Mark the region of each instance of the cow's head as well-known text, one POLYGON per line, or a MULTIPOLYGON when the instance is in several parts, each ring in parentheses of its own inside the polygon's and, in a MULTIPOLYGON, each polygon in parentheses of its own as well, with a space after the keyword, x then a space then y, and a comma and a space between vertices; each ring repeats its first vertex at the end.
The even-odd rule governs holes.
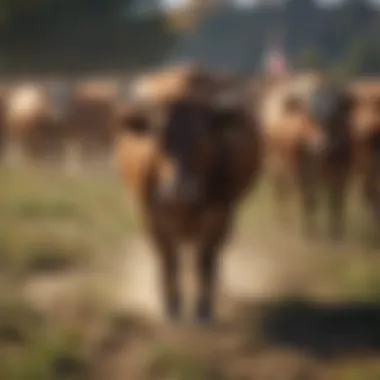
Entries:
POLYGON ((372 94, 368 95, 362 94, 355 96, 355 105, 353 119, 354 126, 358 133, 363 133, 364 135, 373 131, 379 128, 380 124, 380 95, 372 94))
POLYGON ((222 155, 223 142, 227 138, 226 130, 240 128, 244 122, 241 110, 237 106, 217 105, 198 101, 185 97, 180 99, 171 100, 162 105, 154 112, 140 112, 130 116, 124 120, 124 127, 127 132, 145 138, 154 139, 156 149, 155 162, 152 162, 155 182, 154 187, 155 194, 162 201, 172 204, 185 204, 192 205, 200 203, 206 194, 208 184, 215 170, 215 166, 222 155))
POLYGON ((322 138, 319 150, 328 151, 333 150, 346 143, 350 134, 350 126, 354 103, 352 96, 345 88, 331 85, 324 85, 312 93, 309 104, 308 112, 311 122, 314 126, 315 130, 318 130, 322 138))
POLYGON ((283 111, 284 119, 294 128, 291 131, 297 139, 300 145, 301 146, 313 152, 318 152, 322 150, 325 143, 325 133, 321 130, 310 116, 305 99, 296 94, 288 94, 284 100, 283 107, 283 111))

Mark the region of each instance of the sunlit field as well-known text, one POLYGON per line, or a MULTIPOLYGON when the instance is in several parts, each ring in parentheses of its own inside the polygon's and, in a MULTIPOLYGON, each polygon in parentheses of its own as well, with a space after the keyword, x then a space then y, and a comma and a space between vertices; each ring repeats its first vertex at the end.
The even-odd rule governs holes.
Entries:
POLYGON ((122 0, 118 1, 0 0, 0 380, 380 380, 380 225, 373 220, 380 215, 380 0, 211 0, 122 0), (218 240, 227 233, 229 212, 250 175, 259 177, 235 211, 233 229, 219 253, 218 240), (339 194, 347 189, 345 232, 340 242, 330 237, 339 235, 339 194), (313 213, 313 190, 318 191, 317 231, 307 221, 306 209, 313 213), (282 210, 277 203, 292 181, 294 194, 282 210), (133 201, 122 178, 144 198, 142 204, 133 201), (176 258, 170 250, 189 237, 194 246, 183 245, 176 258), (357 175, 344 190, 349 169, 357 175), (330 190, 330 195, 313 187, 319 183, 330 190))
MULTIPOLYGON (((205 329, 189 325, 173 326, 162 325, 148 314, 136 313, 122 301, 128 274, 121 266, 129 255, 146 255, 129 251, 145 239, 134 217, 123 185, 115 173, 100 173, 72 178, 58 171, 26 168, 20 169, 2 168, 0 172, 0 271, 0 379, 10 379, 181 379, 323 379, 362 380, 379 378, 380 319, 380 282, 379 278, 380 260, 376 246, 376 235, 362 206, 354 194, 350 195, 346 239, 341 243, 333 245, 326 239, 324 215, 320 215, 320 237, 310 244, 300 234, 297 206, 291 204, 292 220, 284 231, 276 222, 269 183, 262 180, 241 206, 235 232, 225 253, 222 271, 219 314, 220 322, 205 329)), ((146 268, 140 267, 142 283, 146 268)))

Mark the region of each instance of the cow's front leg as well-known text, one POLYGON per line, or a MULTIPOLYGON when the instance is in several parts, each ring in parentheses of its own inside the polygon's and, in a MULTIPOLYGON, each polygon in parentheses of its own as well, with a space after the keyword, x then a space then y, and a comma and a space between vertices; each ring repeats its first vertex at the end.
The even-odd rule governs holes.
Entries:
POLYGON ((156 227, 151 229, 151 233, 156 250, 158 254, 161 266, 161 280, 163 293, 164 307, 165 312, 168 318, 173 321, 179 320, 181 316, 181 298, 179 282, 179 259, 177 246, 174 240, 170 238, 169 234, 164 233, 160 228, 156 227))
POLYGON ((227 237, 232 216, 230 213, 215 213, 206 224, 199 248, 196 257, 197 263, 196 267, 198 276, 198 297, 196 303, 195 317, 198 323, 208 323, 213 319, 214 306, 214 302, 216 287, 220 251, 227 237))

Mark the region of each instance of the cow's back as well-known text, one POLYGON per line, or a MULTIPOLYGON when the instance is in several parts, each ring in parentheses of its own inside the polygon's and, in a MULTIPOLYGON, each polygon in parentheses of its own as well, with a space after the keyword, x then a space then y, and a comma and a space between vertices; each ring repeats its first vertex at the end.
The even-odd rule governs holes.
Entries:
POLYGON ((117 82, 112 80, 91 80, 89 81, 83 81, 76 84, 71 104, 68 111, 68 124, 67 133, 70 139, 80 141, 80 143, 88 145, 91 149, 109 147, 111 143, 112 134, 110 128, 110 123, 116 100, 118 91, 117 82))

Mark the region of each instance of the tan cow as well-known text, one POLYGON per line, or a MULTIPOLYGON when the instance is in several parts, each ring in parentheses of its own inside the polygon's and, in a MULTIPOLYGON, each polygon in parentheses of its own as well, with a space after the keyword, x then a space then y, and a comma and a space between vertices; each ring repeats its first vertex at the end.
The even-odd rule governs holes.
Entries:
POLYGON ((156 106, 131 107, 119 116, 119 136, 116 152, 116 161, 121 175, 140 208, 144 223, 162 263, 165 309, 168 315, 175 319, 180 317, 182 299, 179 288, 178 251, 184 243, 191 243, 195 249, 196 269, 200 286, 196 306, 196 316, 199 321, 207 322, 212 319, 218 257, 233 225, 236 208, 258 175, 260 167, 260 140, 249 116, 240 105, 219 105, 213 102, 217 94, 207 100, 201 96, 204 83, 199 77, 180 94, 166 98, 156 106))
POLYGON ((41 160, 57 160, 62 152, 63 144, 63 128, 56 116, 54 105, 47 87, 43 84, 37 83, 24 83, 14 86, 8 91, 5 108, 5 132, 8 146, 11 152, 16 152, 18 158, 26 157, 30 160, 41 162, 41 160))
POLYGON ((265 138, 267 153, 267 162, 272 177, 275 194, 280 213, 280 218, 285 226, 288 214, 284 208, 284 203, 293 190, 297 191, 301 200, 303 219, 302 224, 308 237, 314 236, 316 231, 315 218, 318 190, 323 184, 328 193, 330 216, 330 237, 336 239, 342 236, 343 228, 345 191, 347 187, 350 172, 351 144, 349 122, 352 100, 345 89, 329 84, 321 74, 312 73, 301 73, 270 87, 263 97, 260 120, 265 138))
POLYGON ((8 87, 4 85, 3 84, 0 88, 0 157, 3 158, 5 143, 6 136, 5 135, 5 113, 6 109, 5 108, 7 95, 8 87))

